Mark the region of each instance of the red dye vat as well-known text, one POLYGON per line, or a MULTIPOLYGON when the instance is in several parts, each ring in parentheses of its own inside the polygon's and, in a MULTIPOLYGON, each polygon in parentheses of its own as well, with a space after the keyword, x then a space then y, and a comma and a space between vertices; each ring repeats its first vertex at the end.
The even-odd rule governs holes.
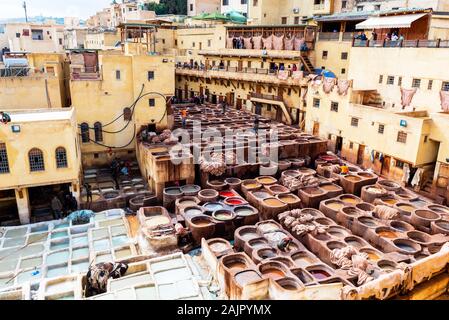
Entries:
POLYGON ((234 195, 236 194, 231 191, 223 191, 219 193, 221 197, 227 198, 232 197, 236 196, 234 195))
POLYGON ((244 201, 243 200, 235 199, 230 199, 226 201, 228 204, 233 205, 240 205, 244 203, 244 201))

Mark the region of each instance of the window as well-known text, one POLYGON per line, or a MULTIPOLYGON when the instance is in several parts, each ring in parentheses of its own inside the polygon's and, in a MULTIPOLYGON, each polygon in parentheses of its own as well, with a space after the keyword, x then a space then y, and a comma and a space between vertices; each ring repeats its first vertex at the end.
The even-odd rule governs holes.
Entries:
POLYGON ((318 108, 320 107, 320 99, 314 98, 313 101, 313 107, 318 108))
POLYGON ((258 6, 258 0, 253 0, 253 6, 258 6))
POLYGON ((62 38, 59 38, 59 45, 62 45, 63 43, 63 42, 62 38))
POLYGON ((155 79, 155 75, 154 71, 148 71, 148 81, 154 80, 155 79))
POLYGON ((298 17, 294 17, 294 24, 300 24, 300 18, 298 17))
POLYGON ((397 137, 397 142, 404 143, 406 143, 407 139, 407 133, 402 131, 399 131, 397 137))
POLYGON ((155 107, 155 99, 151 98, 150 100, 149 98, 149 106, 151 107, 155 107))
POLYGON ((402 169, 404 168, 404 162, 399 160, 395 159, 396 163, 395 162, 395 167, 402 169))
POLYGON ((347 60, 348 56, 348 53, 346 52, 342 52, 341 55, 341 59, 343 60, 347 60))
POLYGON ((28 156, 29 156, 30 170, 31 172, 44 171, 45 171, 44 159, 42 151, 39 149, 35 148, 31 150, 30 149, 28 156))
POLYGON ((282 17, 281 22, 281 24, 286 25, 287 23, 287 17, 282 17))
POLYGON ((223 0, 222 3, 223 6, 225 6, 229 5, 229 0, 223 0))
POLYGON ((422 79, 413 79, 412 83, 412 87, 415 88, 420 88, 421 80, 422 79))
POLYGON ((393 85, 394 83, 394 76, 388 76, 387 79, 387 85, 393 85))
POLYGON ((341 74, 345 74, 346 73, 346 69, 344 68, 341 69, 341 74))
POLYGON ((103 137, 102 124, 100 122, 96 122, 94 125, 95 139, 96 142, 101 142, 103 141, 103 137))
POLYGON ((7 153, 6 146, 4 143, 0 143, 0 174, 9 173, 9 166, 7 153))
POLYGON ((30 34, 30 30, 28 29, 23 29, 22 35, 25 36, 29 36, 30 34))
POLYGON ((398 77, 398 86, 401 86, 402 84, 402 77, 398 77))
POLYGON ((132 113, 131 109, 127 107, 126 109, 125 107, 123 111, 124 121, 130 121, 132 118, 132 113))
POLYGON ((32 28, 31 32, 32 40, 43 40, 43 31, 41 30, 33 30, 32 28))
POLYGON ((211 40, 209 38, 208 43, 208 47, 211 47, 211 40))
POLYGON ((383 75, 379 75, 379 84, 382 84, 383 82, 383 75))
POLYGON ((378 133, 380 134, 384 134, 385 126, 384 124, 379 124, 378 129, 378 133))
POLYGON ((116 80, 120 80, 121 78, 121 71, 120 70, 116 70, 116 80))
POLYGON ((349 147, 349 149, 353 149, 354 145, 353 142, 350 142, 349 147))
POLYGON ((338 112, 338 102, 331 102, 331 111, 338 112))
POLYGON ((433 80, 429 80, 428 83, 428 88, 426 89, 431 90, 432 90, 433 84, 433 80))
POLYGON ((194 42, 192 42, 192 47, 195 47, 196 45, 196 43, 194 42))
POLYGON ((342 2, 342 9, 348 8, 347 7, 347 2, 348 1, 344 0, 342 2))
POLYGON ((440 90, 445 91, 449 91, 449 82, 443 82, 442 85, 442 89, 440 90))
POLYGON ((364 7, 362 6, 357 6, 357 11, 363 11, 364 7))
POLYGON ((67 168, 68 166, 67 158, 66 149, 62 147, 58 147, 56 150, 55 155, 56 153, 56 162, 57 168, 67 168))
POLYGON ((16 38, 20 38, 21 34, 20 33, 16 33, 16 38))
POLYGON ((356 127, 358 127, 359 121, 359 119, 357 118, 351 118, 351 126, 356 127))
POLYGON ((248 61, 247 63, 247 67, 250 68, 251 68, 251 61, 248 61))
POLYGON ((241 0, 241 4, 244 5, 246 5, 248 0, 241 0))
POLYGON ((322 59, 327 59, 328 55, 328 51, 323 51, 322 54, 322 59))
POLYGON ((90 141, 89 125, 86 123, 82 123, 80 127, 81 131, 81 138, 83 143, 89 143, 90 141))
POLYGON ((375 5, 374 8, 375 11, 380 11, 381 7, 381 5, 375 5))

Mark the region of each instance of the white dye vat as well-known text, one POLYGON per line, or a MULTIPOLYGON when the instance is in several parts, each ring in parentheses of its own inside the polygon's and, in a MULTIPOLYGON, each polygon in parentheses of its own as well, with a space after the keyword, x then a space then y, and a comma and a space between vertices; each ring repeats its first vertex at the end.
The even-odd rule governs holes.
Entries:
POLYGON ((102 254, 97 256, 95 262, 95 263, 99 263, 112 262, 113 260, 113 258, 111 254, 110 253, 108 254, 102 254))
POLYGON ((157 300, 157 291, 155 286, 144 286, 140 287, 137 287, 135 288, 135 292, 137 300, 157 300))
POLYGON ((54 252, 47 255, 46 260, 46 264, 49 265, 55 265, 60 264, 67 263, 69 258, 69 251, 67 250, 64 251, 54 252))
POLYGON ((145 273, 143 274, 138 274, 125 277, 118 279, 110 280, 110 290, 113 291, 119 290, 121 289, 128 288, 144 283, 149 283, 153 281, 153 279, 150 273, 145 273))
POLYGON ((117 300, 135 300, 135 296, 134 291, 132 288, 127 288, 129 289, 125 289, 117 291, 115 294, 117 300))
POLYGON ((153 272, 156 272, 166 270, 172 268, 181 268, 186 266, 186 265, 183 259, 179 258, 178 259, 174 259, 166 260, 158 262, 151 263, 150 267, 153 272))
POLYGON ((69 222, 63 222, 65 223, 61 223, 54 226, 54 229, 60 229, 67 228, 71 225, 70 224, 69 222))
POLYGON ((114 219, 106 220, 98 222, 99 227, 105 227, 117 225, 123 225, 123 221, 122 218, 116 218, 118 219, 114 219))
POLYGON ((25 245, 26 241, 26 238, 24 237, 19 237, 15 238, 11 238, 5 239, 3 244, 3 248, 8 248, 12 247, 21 246, 25 245))
POLYGON ((92 231, 92 235, 94 240, 98 239, 105 238, 109 236, 109 233, 107 228, 103 228, 101 229, 97 229, 92 231))
POLYGON ((23 259, 22 259, 20 264, 19 267, 21 269, 35 268, 41 266, 43 261, 43 257, 41 256, 37 256, 39 257, 34 257, 23 259))
POLYGON ((118 250, 115 250, 115 255, 116 259, 123 259, 132 256, 132 252, 129 246, 118 250))
POLYGON ((40 233, 30 234, 27 241, 27 245, 34 243, 38 243, 42 242, 47 241, 48 237, 48 232, 43 232, 45 233, 40 233))
MULTIPOLYGON (((33 283, 40 280, 42 274, 41 273, 41 269, 39 268, 38 268, 31 270, 23 271, 16 277, 17 284, 21 284, 25 282, 29 281, 33 283), (39 272, 36 274, 34 273, 39 272)), ((11 281, 12 284, 15 282, 11 281)))
POLYGON ((68 237, 68 232, 66 231, 60 231, 56 232, 52 232, 51 237, 51 239, 56 239, 68 237))
POLYGON ((68 274, 68 269, 67 265, 63 265, 65 266, 49 267, 48 267, 46 275, 47 278, 50 278, 62 276, 68 274))
POLYGON ((65 239, 67 240, 61 241, 52 241, 50 245, 50 250, 55 251, 55 250, 64 249, 69 247, 69 240, 65 239))
POLYGON ((72 242, 71 240, 72 247, 88 246, 88 237, 86 233, 86 235, 74 237, 72 237, 72 242))
POLYGON ((23 227, 23 228, 12 229, 8 230, 5 234, 5 238, 12 238, 23 237, 27 232, 27 227, 23 227))
POLYGON ((87 247, 84 247, 82 248, 73 249, 72 252, 72 260, 76 260, 85 258, 89 257, 89 248, 87 247))
POLYGON ((11 260, 5 260, 0 262, 0 273, 14 271, 16 268, 18 261, 15 259, 11 260))
POLYGON ((130 241, 130 240, 127 235, 117 235, 112 237, 112 243, 114 247, 117 247, 125 245, 129 243, 130 241))
POLYGON ((48 283, 46 287, 46 294, 55 294, 60 293, 73 292, 74 288, 75 285, 73 281, 62 281, 60 282, 48 283))
POLYGON ((72 262, 71 269, 73 274, 74 273, 84 273, 88 271, 90 264, 88 260, 83 260, 85 261, 76 262, 72 262))
POLYGON ((125 226, 123 225, 117 225, 119 226, 115 226, 111 227, 111 232, 113 237, 114 236, 119 235, 126 234, 127 231, 125 226))
POLYGON ((110 246, 109 239, 100 239, 102 240, 97 240, 93 242, 94 250, 98 252, 101 251, 105 251, 110 249, 110 246))
POLYGON ((159 284, 170 283, 176 282, 189 279, 193 276, 188 268, 181 268, 179 269, 173 269, 164 271, 156 272, 154 275, 155 282, 159 284))

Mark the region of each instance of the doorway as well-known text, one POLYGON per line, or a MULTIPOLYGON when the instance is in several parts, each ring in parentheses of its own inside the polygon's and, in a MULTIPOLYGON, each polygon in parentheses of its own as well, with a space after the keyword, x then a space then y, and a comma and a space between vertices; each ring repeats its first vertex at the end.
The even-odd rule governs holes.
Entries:
POLYGON ((364 160, 365 145, 359 145, 357 157, 357 163, 358 165, 362 165, 364 160))
POLYGON ((312 134, 315 136, 319 136, 319 132, 320 126, 319 122, 315 121, 314 121, 312 134))
POLYGON ((15 190, 4 190, 0 191, 0 226, 7 226, 20 225, 17 203, 16 199, 15 190))
POLYGON ((391 163, 391 157, 389 156, 384 156, 384 158, 382 164, 381 175, 385 176, 389 176, 391 163))
POLYGON ((338 156, 341 156, 341 152, 343 147, 343 138, 341 136, 337 136, 336 140, 335 151, 338 156))
POLYGON ((33 223, 52 220, 54 219, 53 214, 51 207, 51 202, 52 198, 56 195, 64 206, 65 200, 65 195, 70 193, 70 188, 71 184, 60 184, 56 185, 52 185, 35 187, 28 189, 29 195, 29 200, 31 215, 31 220, 33 223))

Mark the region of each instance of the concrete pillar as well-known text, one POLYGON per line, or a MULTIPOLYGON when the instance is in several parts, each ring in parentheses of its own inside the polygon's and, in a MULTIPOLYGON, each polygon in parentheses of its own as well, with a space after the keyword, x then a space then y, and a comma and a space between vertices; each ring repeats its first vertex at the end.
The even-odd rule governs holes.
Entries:
POLYGON ((22 188, 24 189, 17 189, 15 190, 16 200, 18 211, 20 221, 22 225, 30 223, 31 213, 29 201, 28 189, 26 188, 22 188))

